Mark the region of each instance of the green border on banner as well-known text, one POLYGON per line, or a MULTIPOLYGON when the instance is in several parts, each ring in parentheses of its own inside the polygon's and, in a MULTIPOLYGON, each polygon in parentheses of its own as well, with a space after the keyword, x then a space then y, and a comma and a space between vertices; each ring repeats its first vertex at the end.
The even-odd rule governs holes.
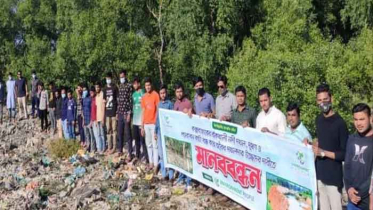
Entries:
POLYGON ((237 127, 231 125, 227 125, 222 123, 214 122, 212 122, 212 125, 213 129, 214 129, 230 133, 235 134, 237 134, 237 127))

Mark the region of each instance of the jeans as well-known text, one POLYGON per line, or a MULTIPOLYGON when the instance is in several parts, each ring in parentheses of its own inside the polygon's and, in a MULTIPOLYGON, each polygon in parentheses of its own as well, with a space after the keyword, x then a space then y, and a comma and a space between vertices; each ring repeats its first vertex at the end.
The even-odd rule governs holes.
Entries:
POLYGON ((22 111, 21 106, 22 106, 24 114, 24 117, 27 118, 27 114, 28 116, 27 112, 26 97, 25 96, 23 97, 18 97, 17 100, 20 118, 22 117, 21 114, 22 116, 22 111))
POLYGON ((145 157, 146 161, 149 162, 147 148, 145 142, 145 140, 143 136, 141 136, 141 130, 139 125, 133 125, 133 135, 135 140, 136 150, 136 156, 139 160, 140 159, 143 157, 145 157), (142 148, 142 155, 141 152, 141 146, 142 148))
POLYGON ((124 137, 128 145, 128 152, 131 159, 132 157, 133 147, 132 143, 133 141, 131 133, 130 122, 127 122, 127 115, 119 114, 118 115, 118 130, 119 140, 117 150, 118 148, 118 152, 122 153, 123 151, 124 141, 124 137))
POLYGON ((63 135, 65 139, 69 139, 69 133, 67 123, 68 125, 67 120, 68 119, 66 119, 62 121, 63 135))
POLYGON ((4 122, 3 121, 3 103, 2 105, 0 101, 0 123, 4 122))
POLYGON ((342 200, 341 189, 335 186, 329 185, 324 184, 321 180, 317 180, 318 189, 319 193, 320 209, 323 210, 342 210, 342 200))
POLYGON ((356 205, 354 204, 349 201, 347 206, 347 210, 361 210, 363 209, 356 207, 358 206, 354 206, 356 205))
POLYGON ((39 99, 36 95, 32 97, 32 116, 35 116, 35 113, 38 117, 39 115, 39 110, 38 112, 39 103, 39 99))
POLYGON ((105 146, 104 131, 103 127, 102 122, 94 122, 93 125, 93 130, 96 142, 96 147, 99 152, 104 152, 105 150, 106 144, 105 146))
POLYGON ((47 130, 48 125, 47 112, 47 110, 39 110, 39 115, 40 113, 39 117, 41 121, 41 128, 43 132, 46 128, 47 130))
POLYGON ((191 180, 192 179, 184 174, 180 173, 179 177, 177 181, 177 183, 178 183, 184 180, 186 183, 187 188, 189 185, 190 187, 191 180))
POLYGON ((106 117, 106 123, 107 135, 108 149, 111 150, 115 150, 117 146, 117 122, 116 117, 106 117))
POLYGON ((144 125, 145 133, 145 140, 147 148, 149 160, 149 163, 154 165, 158 164, 158 146, 155 140, 155 125, 153 124, 146 124, 144 125))
POLYGON ((87 145, 88 143, 90 150, 90 152, 92 152, 96 151, 96 145, 94 136, 93 129, 91 126, 87 125, 85 125, 83 129, 84 129, 85 137, 85 141, 87 145))
POLYGON ((74 129, 73 121, 67 121, 67 127, 69 138, 67 139, 74 139, 76 138, 75 134, 74 129))
MULTIPOLYGON (((167 170, 166 172, 164 157, 165 159, 164 153, 161 136, 160 131, 157 135, 158 151, 160 160, 159 161, 160 164, 162 177, 165 178, 167 175, 167 170)), ((173 169, 169 169, 168 175, 170 180, 172 179, 174 175, 174 171, 173 169)))
POLYGON ((56 123, 57 125, 56 120, 54 110, 51 109, 49 112, 49 115, 51 123, 51 129, 56 130, 56 123))
POLYGON ((79 130, 80 142, 85 142, 85 134, 83 126, 83 119, 81 115, 80 114, 77 118, 78 130, 79 130))

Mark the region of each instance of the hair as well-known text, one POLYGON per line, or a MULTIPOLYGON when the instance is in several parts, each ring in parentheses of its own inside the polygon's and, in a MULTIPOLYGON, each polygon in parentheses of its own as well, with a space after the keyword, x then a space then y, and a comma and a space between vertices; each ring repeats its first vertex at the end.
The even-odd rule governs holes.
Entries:
POLYGON ((112 78, 113 74, 112 76, 112 72, 108 72, 106 75, 107 78, 112 78))
POLYGON ((91 91, 95 92, 95 88, 96 87, 92 86, 90 87, 90 91, 91 91))
POLYGON ((316 91, 316 95, 321 93, 323 92, 327 92, 330 97, 332 96, 332 95, 329 85, 325 83, 320 84, 318 87, 317 85, 316 91))
POLYGON ((290 102, 287 107, 286 111, 288 112, 291 111, 296 110, 296 111, 299 117, 300 115, 300 108, 298 104, 293 102, 290 102))
POLYGON ((12 76, 12 74, 13 73, 9 72, 8 76, 12 76))
POLYGON ((119 73, 122 74, 127 75, 127 71, 124 69, 119 73))
POLYGON ((95 85, 102 87, 101 86, 101 82, 97 81, 96 83, 95 81, 95 85))
POLYGON ((140 83, 141 83, 141 81, 139 77, 137 76, 136 75, 133 79, 133 83, 137 82, 140 83))
POLYGON ((153 84, 152 83, 152 81, 150 77, 146 77, 144 80, 144 84, 147 83, 153 84))
POLYGON ((37 84, 37 86, 39 86, 44 87, 44 83, 41 81, 40 80, 37 84))
POLYGON ((203 77, 197 76, 199 77, 195 77, 193 80, 193 85, 194 87, 197 83, 202 82, 200 83, 204 84, 204 82, 202 78, 203 77))
POLYGON ((181 82, 177 82, 174 86, 174 90, 176 91, 176 90, 181 88, 184 92, 184 86, 181 82))
POLYGON ((219 75, 218 82, 222 81, 224 84, 225 85, 227 85, 228 81, 227 77, 225 75, 221 75, 220 77, 219 75))
POLYGON ((56 92, 60 93, 61 89, 59 88, 57 88, 52 92, 56 93, 56 92))
POLYGON ((167 85, 165 84, 163 84, 161 85, 159 90, 165 89, 167 93, 167 85))
POLYGON ((371 109, 367 104, 363 103, 359 103, 357 104, 353 107, 352 112, 354 114, 360 112, 364 112, 369 116, 371 116, 371 109))
POLYGON ((36 74, 36 72, 33 68, 32 73, 32 74, 36 74))
POLYGON ((243 92, 246 97, 246 88, 243 86, 241 85, 235 88, 235 93, 239 92, 243 92))
POLYGON ((263 96, 261 95, 267 94, 268 98, 269 97, 271 96, 270 91, 268 88, 264 87, 265 88, 261 88, 258 92, 258 96, 263 96))
POLYGON ((50 84, 48 85, 54 86, 55 85, 54 81, 52 81, 48 83, 50 84))
POLYGON ((73 94, 73 92, 70 88, 67 92, 68 93, 73 94))

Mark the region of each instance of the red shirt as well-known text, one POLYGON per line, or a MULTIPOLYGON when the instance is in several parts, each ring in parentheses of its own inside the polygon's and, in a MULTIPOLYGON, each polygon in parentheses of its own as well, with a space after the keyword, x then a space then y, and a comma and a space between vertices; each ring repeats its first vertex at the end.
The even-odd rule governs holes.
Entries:
POLYGON ((97 121, 97 109, 95 97, 92 98, 91 107, 91 121, 97 121))

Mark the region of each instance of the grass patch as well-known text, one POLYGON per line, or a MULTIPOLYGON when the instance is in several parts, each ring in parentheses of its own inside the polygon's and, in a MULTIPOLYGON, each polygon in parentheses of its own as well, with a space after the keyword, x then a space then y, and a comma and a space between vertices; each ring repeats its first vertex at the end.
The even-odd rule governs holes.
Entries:
POLYGON ((79 141, 73 140, 58 139, 56 140, 51 140, 48 146, 48 151, 50 155, 54 158, 68 158, 77 153, 77 152, 80 148, 80 144, 79 141))

